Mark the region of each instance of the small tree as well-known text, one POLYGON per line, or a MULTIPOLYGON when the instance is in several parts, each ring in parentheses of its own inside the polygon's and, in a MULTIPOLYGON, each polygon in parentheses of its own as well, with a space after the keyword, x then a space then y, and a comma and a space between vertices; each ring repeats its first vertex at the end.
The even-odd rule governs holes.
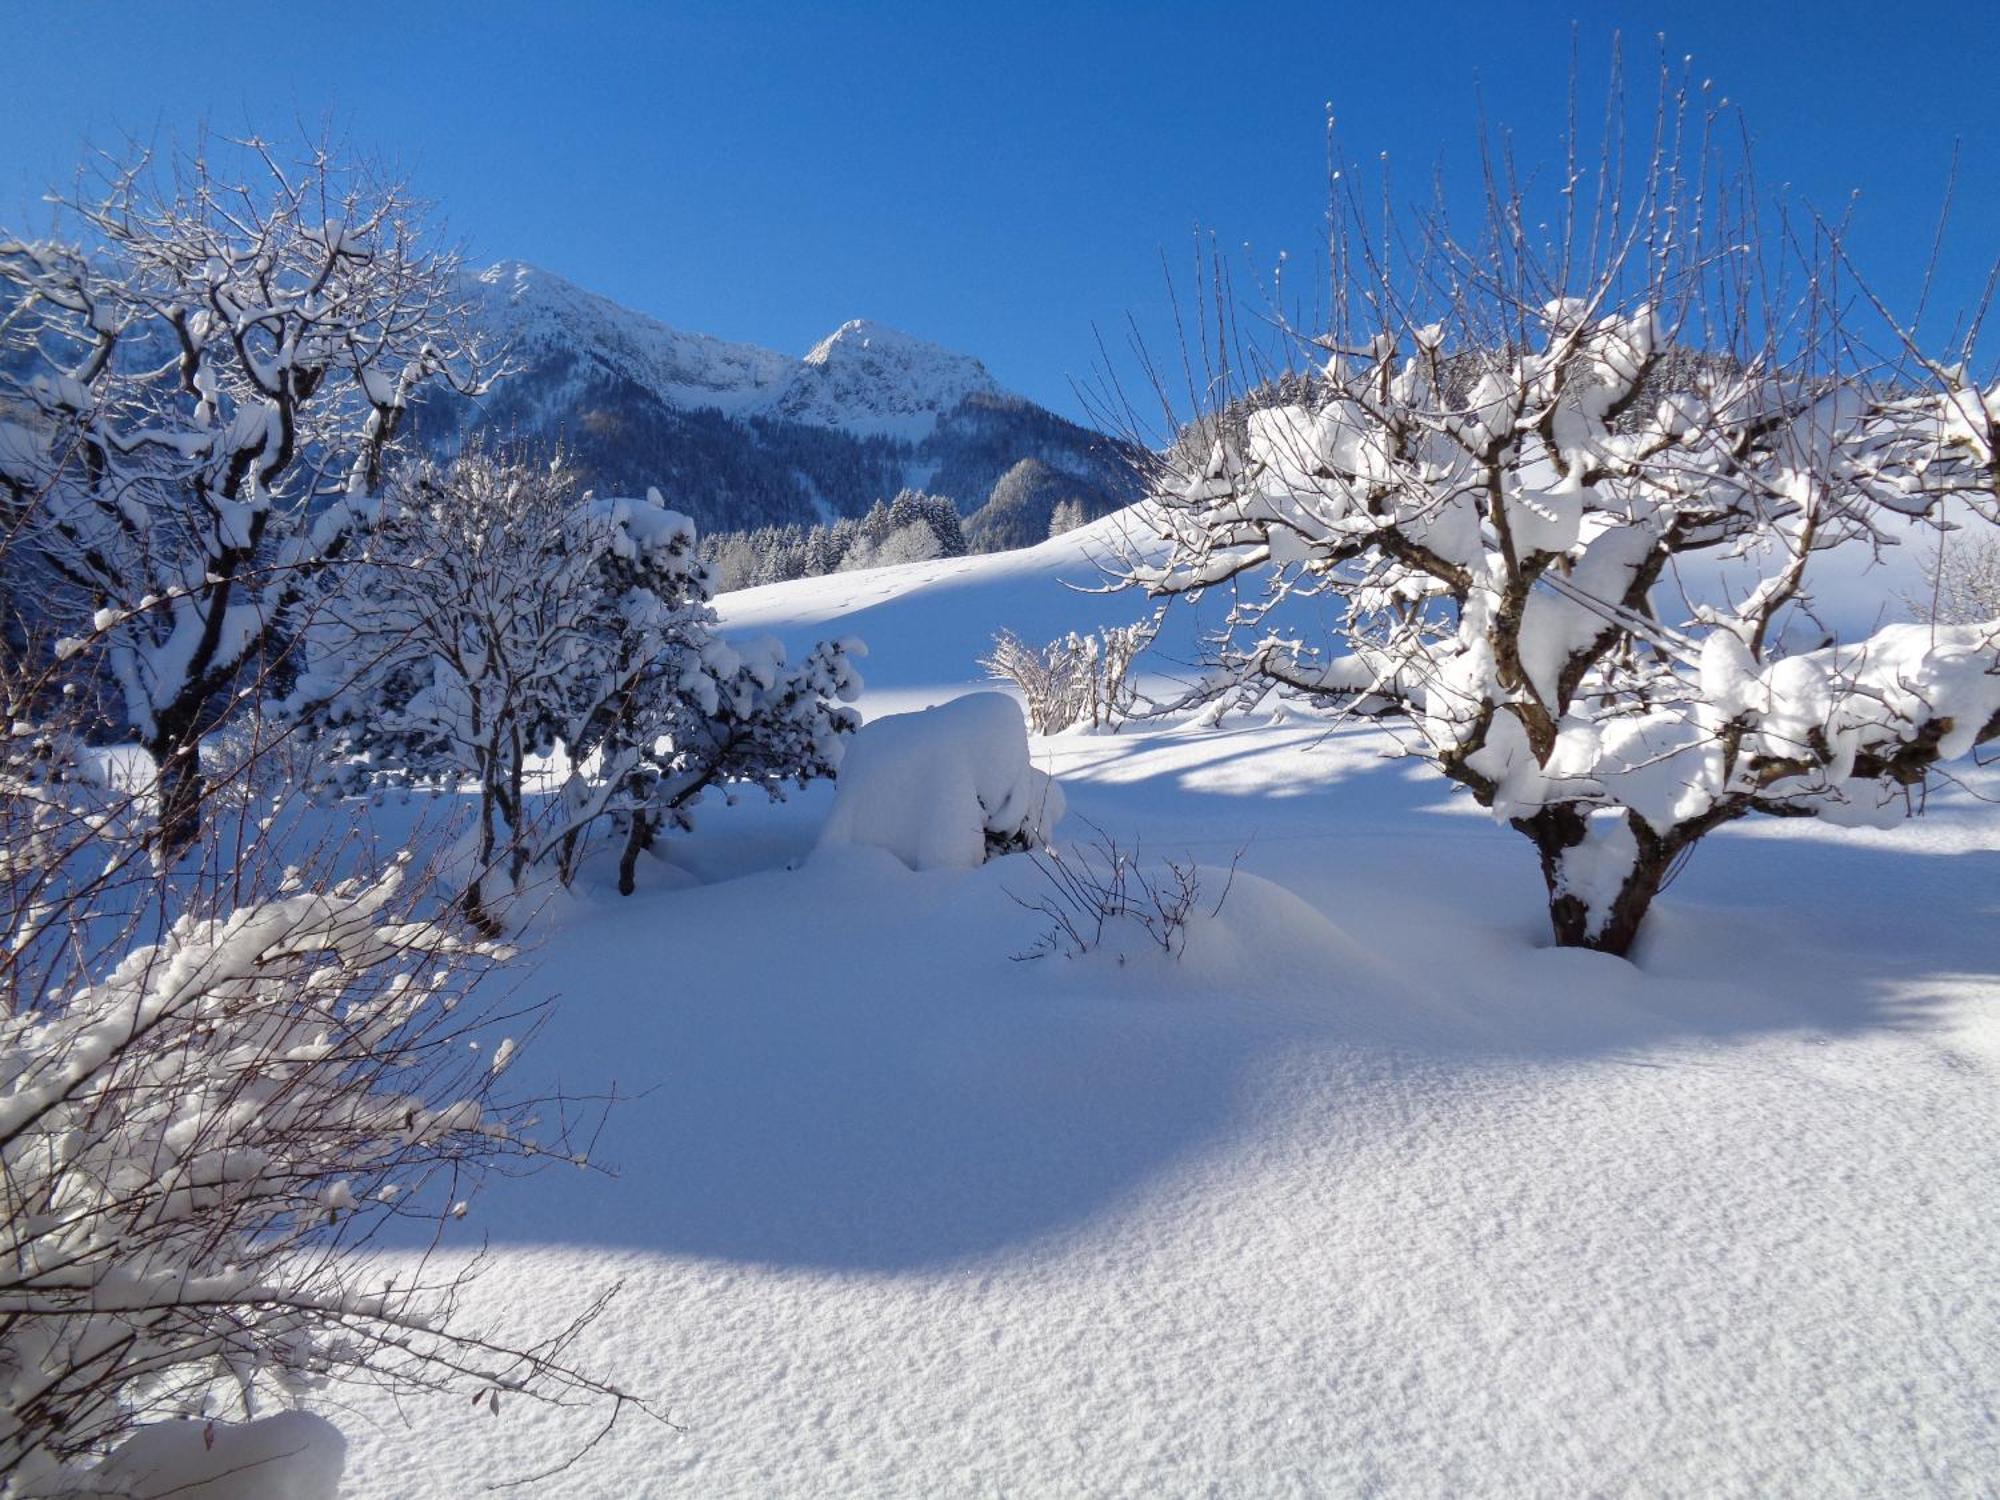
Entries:
POLYGON ((859 715, 842 705, 857 696, 861 685, 851 657, 861 651, 857 642, 821 642, 796 666, 787 663, 781 645, 765 638, 737 645, 711 639, 685 669, 680 690, 672 696, 666 722, 649 725, 650 738, 639 752, 617 815, 626 827, 617 880, 621 894, 633 892, 637 855, 654 847, 659 832, 666 827, 690 828, 693 807, 711 787, 756 787, 773 800, 783 800, 787 787, 837 775, 843 751, 842 737, 859 727, 859 715))
POLYGON ((2000 618, 2000 537, 1983 527, 1969 533, 1963 530, 1946 531, 1940 538, 1937 551, 1924 563, 1925 590, 1906 599, 1918 619, 1942 625, 1971 625, 2000 618))
POLYGON ((1058 502, 1052 510, 1048 534, 1052 538, 1080 528, 1087 523, 1088 518, 1081 499, 1069 498, 1058 502))
POLYGON ((305 638, 307 667, 288 706, 325 746, 329 784, 345 793, 392 785, 478 789, 478 827, 464 910, 485 929, 498 930, 497 899, 546 866, 564 883, 574 876, 594 827, 609 816, 629 821, 633 840, 623 864, 627 890, 634 856, 667 821, 681 821, 707 785, 751 779, 769 786, 831 772, 838 755, 832 738, 854 722, 828 700, 859 687, 843 648, 826 645, 792 671, 774 645, 736 649, 714 638, 706 572, 698 561, 693 524, 651 495, 647 500, 581 498, 565 465, 527 466, 475 449, 448 466, 419 463, 397 481, 365 556, 331 576, 305 638))
POLYGON ((457 257, 429 247, 422 209, 403 188, 315 149, 294 163, 254 140, 240 150, 114 170, 96 193, 80 190, 65 205, 77 244, 0 237, 0 276, 19 289, 23 304, 0 328, 0 371, 25 368, 27 376, 2 381, 27 418, 0 424, 0 496, 70 592, 51 600, 115 684, 124 723, 159 766, 161 844, 183 851, 199 834, 199 741, 224 721, 243 670, 285 640, 308 572, 344 546, 354 521, 367 515, 413 398, 437 381, 471 394, 480 388, 459 294, 457 257))
POLYGON ((638 758, 633 745, 664 681, 661 660, 705 635, 706 612, 691 523, 654 502, 580 502, 574 478, 562 462, 528 466, 475 448, 448 466, 425 460, 398 477, 364 555, 329 578, 304 642, 306 667, 288 706, 325 747, 325 779, 337 791, 352 793, 386 785, 477 789, 477 835, 464 909, 479 925, 494 931, 496 891, 517 889, 531 868, 574 842, 638 758), (573 773, 559 799, 538 798, 533 777, 562 742, 610 756, 596 789, 573 773))
POLYGON ((1678 143, 1718 140, 1717 119, 1689 109, 1687 86, 1666 78, 1661 126, 1635 181, 1621 180, 1622 140, 1605 147, 1596 196, 1566 189, 1545 214, 1496 159, 1487 161, 1488 215, 1478 239, 1460 239, 1440 211, 1415 224, 1370 224, 1346 177, 1337 198, 1332 314, 1315 371, 1269 371, 1246 398, 1223 405, 1164 461, 1154 495, 1163 556, 1133 559, 1128 577, 1158 595, 1188 595, 1264 575, 1263 594, 1246 593, 1191 704, 1281 692, 1393 714, 1412 731, 1413 749, 1536 846, 1557 942, 1625 954, 1664 881, 1708 831, 1751 813, 1855 819, 1900 815, 1930 768, 2000 734, 2000 622, 1890 627, 1850 641, 1828 634, 1812 612, 1812 564, 1830 550, 1881 548, 1952 501, 1991 521, 2000 505, 1993 440, 2000 388, 1965 375, 1977 326, 1949 360, 1874 366, 1843 326, 1845 260, 1824 225, 1767 238, 1734 210, 1756 202, 1744 171, 1678 143), (1331 597, 1344 614, 1331 642, 1301 639, 1288 601, 1331 597))

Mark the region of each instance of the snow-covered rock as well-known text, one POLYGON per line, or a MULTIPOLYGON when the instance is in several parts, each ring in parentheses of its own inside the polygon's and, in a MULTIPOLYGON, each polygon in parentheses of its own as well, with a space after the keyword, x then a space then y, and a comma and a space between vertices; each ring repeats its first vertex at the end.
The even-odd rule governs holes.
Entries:
POLYGON ((973 693, 918 712, 885 716, 866 725, 845 749, 834 802, 819 840, 820 850, 858 844, 887 850, 913 869, 976 868, 995 850, 1041 842, 1062 816, 1065 801, 1055 781, 1031 764, 1025 721, 1017 701, 1001 693, 973 693))

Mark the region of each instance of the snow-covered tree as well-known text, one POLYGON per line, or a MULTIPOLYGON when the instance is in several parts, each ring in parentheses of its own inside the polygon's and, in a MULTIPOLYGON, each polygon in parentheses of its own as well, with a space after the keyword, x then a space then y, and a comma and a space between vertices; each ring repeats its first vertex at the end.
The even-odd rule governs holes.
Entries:
MULTIPOLYGON (((321 740, 329 785, 350 793, 388 785, 478 789, 478 826, 465 907, 476 922, 492 924, 495 890, 513 888, 603 808, 574 773, 559 798, 537 797, 536 770, 563 742, 608 747, 623 726, 649 718, 663 682, 660 661, 705 636, 704 596, 691 523, 654 502, 584 502, 562 460, 534 466, 475 449, 448 465, 424 460, 397 476, 363 551, 327 580, 304 640, 304 667, 288 706, 321 740)), ((620 743, 608 780, 631 768, 632 750, 620 743)))
POLYGON ((1944 533, 1937 550, 1924 564, 1925 588, 1907 599, 1917 617, 1940 625, 1966 625, 2000 618, 2000 536, 1985 527, 1970 534, 1957 530, 1944 533))
POLYGON ((1053 538, 1077 529, 1086 524, 1088 519, 1083 503, 1080 499, 1070 498, 1059 501, 1052 510, 1049 526, 1049 536, 1053 538))
POLYGON ((1831 552, 1880 550, 1917 535, 1949 505, 2000 520, 1993 439, 2000 389, 1966 374, 1970 344, 1947 360, 1873 365, 1844 327, 1846 261, 1823 225, 1764 237, 1737 210, 1756 201, 1748 185, 1708 154, 1680 159, 1673 142, 1714 138, 1715 119, 1670 111, 1634 181, 1618 179, 1619 142, 1604 152, 1596 194, 1566 190, 1546 212, 1489 161, 1490 217, 1476 241, 1458 239, 1441 212, 1416 225, 1368 223, 1355 189, 1340 190, 1331 322, 1317 339, 1323 362, 1224 406, 1165 462, 1153 498, 1163 554, 1133 561, 1130 577, 1159 596, 1240 591, 1210 676, 1185 702, 1253 702, 1275 691, 1394 716, 1411 748, 1534 843, 1558 943, 1625 953, 1658 889, 1706 832, 1749 813, 1870 820, 1902 815, 1930 768, 2000 734, 2000 621, 1893 626, 1842 638, 1815 613, 1814 564, 1831 552), (1303 634, 1337 608, 1331 640, 1303 634))
POLYGON ((533 467, 476 449, 447 466, 425 461, 397 478, 363 554, 329 575, 304 637, 306 665, 288 706, 322 741, 330 785, 347 793, 390 785, 478 789, 478 827, 464 909, 484 927, 497 922, 496 901, 545 865, 567 882, 602 819, 628 819, 639 848, 667 821, 682 821, 703 787, 752 779, 769 786, 828 772, 838 757, 834 737, 853 721, 829 699, 852 696, 858 686, 843 649, 827 646, 793 669, 775 646, 735 648, 717 639, 692 523, 651 496, 647 500, 581 498, 563 463, 533 467))
POLYGON ((891 529, 897 532, 918 525, 926 527, 937 540, 936 556, 953 557, 966 555, 967 545, 960 515, 955 504, 950 498, 907 488, 898 493, 889 505, 888 518, 891 529))
POLYGON ((197 744, 224 719, 244 673, 283 639, 304 577, 341 544, 377 489, 413 398, 436 381, 477 390, 476 353, 463 335, 456 258, 429 245, 422 208, 403 188, 315 149, 296 162, 255 141, 113 171, 96 191, 80 190, 66 205, 71 242, 0 237, 0 273, 21 299, 3 326, 5 385, 20 415, 0 426, 0 499, 75 595, 71 640, 88 644, 116 685, 126 726, 160 766, 162 843, 177 851, 198 835, 201 797, 197 744))
POLYGON ((861 683, 852 661, 862 650, 855 641, 818 643, 801 663, 788 664, 780 643, 768 638, 733 644, 710 638, 683 665, 663 719, 649 720, 616 812, 626 831, 619 867, 619 890, 628 894, 634 889, 636 860, 666 827, 689 828, 693 807, 710 788, 753 787, 780 801, 787 788, 837 774, 843 754, 842 738, 859 726, 859 714, 845 705, 858 695, 861 683))

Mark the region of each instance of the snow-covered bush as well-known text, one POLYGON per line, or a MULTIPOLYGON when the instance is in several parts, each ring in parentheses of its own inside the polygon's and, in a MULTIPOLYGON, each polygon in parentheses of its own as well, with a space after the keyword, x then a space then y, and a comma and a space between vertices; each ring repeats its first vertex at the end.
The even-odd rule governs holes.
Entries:
MULTIPOLYGON (((1898 627, 1840 639, 1814 610, 1814 564, 1831 551, 1884 549, 1960 504, 1985 524, 2000 519, 1994 448, 2000 388, 1967 375, 1970 349, 1882 368, 1845 328, 1844 262, 1822 231, 1769 244, 1734 213, 1755 199, 1745 182, 1719 192, 1720 162, 1679 159, 1664 145, 1622 184, 1615 140, 1599 163, 1611 182, 1596 198, 1568 192, 1547 209, 1502 191, 1477 242, 1461 241, 1440 217, 1412 227, 1364 224, 1358 190, 1341 190, 1333 317, 1318 340, 1326 361, 1211 415, 1206 437, 1166 461, 1154 497, 1165 562, 1133 561, 1130 578, 1160 596, 1242 588, 1208 678, 1185 702, 1262 699, 1273 690, 1400 715, 1415 752, 1534 843, 1558 943, 1626 953, 1658 889, 1706 832, 1750 813, 1856 819, 1901 817, 1930 768, 2000 734, 2000 621, 1898 627), (1292 601, 1315 595, 1341 610, 1331 640, 1302 639, 1292 601)), ((1712 119, 1668 119, 1660 141, 1715 139, 1712 119)))
MULTIPOLYGON (((145 1420, 178 1413, 228 1419, 285 1404, 327 1379, 615 1395, 552 1358, 491 1343, 457 1328, 449 1317, 452 1283, 383 1283, 359 1250, 391 1217, 440 1223, 465 1211, 462 1195, 496 1162, 535 1155, 530 1103, 500 1104, 493 1090, 515 1047, 492 1031, 493 1013, 461 1002, 490 953, 413 914, 403 865, 337 882, 310 882, 294 871, 274 890, 225 905, 192 898, 153 942, 124 922, 125 952, 112 942, 0 1021, 0 1463, 9 1495, 69 1494, 105 1447, 145 1420)), ((81 949, 94 912, 70 911, 81 949)))
POLYGON ((339 550, 378 486, 412 400, 434 382, 476 391, 476 351, 463 335, 456 257, 428 248, 420 209, 401 187, 344 167, 322 148, 293 163, 257 142, 233 151, 213 143, 158 170, 140 162, 66 204, 74 244, 0 237, 0 273, 22 299, 0 329, 0 389, 23 416, 0 424, 0 496, 30 528, 21 539, 61 583, 40 605, 115 686, 119 714, 161 768, 160 826, 167 849, 185 849, 199 833, 201 740, 223 722, 245 670, 256 670, 287 634, 312 568, 339 550))
POLYGON ((835 801, 818 842, 821 849, 861 844, 888 850, 913 869, 974 868, 995 855, 1039 846, 1061 818, 1065 806, 1060 787, 1032 763, 1020 705, 1004 693, 972 693, 925 710, 873 719, 854 736, 842 759, 835 801))
POLYGON ((1110 728, 1131 713, 1137 691, 1127 678, 1135 658, 1152 642, 1157 626, 1149 620, 1088 633, 1071 632, 1036 649, 1006 629, 995 635, 993 650, 980 663, 994 679, 1012 682, 1023 695, 1032 732, 1039 735, 1053 734, 1079 724, 1110 728))
POLYGON ((754 780, 776 795, 785 783, 831 772, 851 716, 831 700, 854 695, 859 683, 843 646, 823 646, 794 668, 773 643, 738 648, 716 638, 692 523, 658 500, 580 498, 564 465, 524 465, 475 449, 449 465, 417 464, 394 482, 363 555, 329 575, 304 637, 306 665, 288 706, 323 744, 329 783, 345 793, 392 785, 477 789, 478 823, 465 911, 488 928, 499 920, 495 903, 543 866, 570 880, 596 826, 613 817, 627 822, 626 885, 634 856, 666 822, 680 822, 706 786, 754 780))
POLYGON ((619 890, 631 893, 637 856, 652 845, 662 827, 688 828, 692 807, 709 788, 751 786, 780 801, 786 789, 841 772, 848 736, 860 724, 857 713, 845 705, 859 694, 860 680, 852 660, 863 652, 858 641, 819 643, 800 664, 787 664, 781 643, 766 638, 739 643, 711 642, 699 655, 694 678, 670 699, 671 716, 637 759, 619 815, 627 831, 619 866, 619 890))

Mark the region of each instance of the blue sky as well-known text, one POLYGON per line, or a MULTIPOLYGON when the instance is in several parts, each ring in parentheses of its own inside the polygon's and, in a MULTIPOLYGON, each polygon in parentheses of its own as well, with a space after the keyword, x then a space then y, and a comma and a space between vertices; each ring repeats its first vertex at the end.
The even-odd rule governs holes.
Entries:
POLYGON ((1309 262, 1325 209, 1323 110, 1335 103, 1346 153, 1369 161, 1386 150, 1414 193, 1437 163, 1468 181, 1478 106, 1515 129, 1523 155, 1553 154, 1563 121, 1572 20, 1591 77, 1621 28, 1635 70, 1661 31, 1747 113, 1763 178, 1832 205, 1858 187, 1857 253, 1892 288, 1920 273, 1955 140, 1964 159, 1944 291, 1969 301, 2000 234, 2000 7, 1982 3, 1919 10, 1850 1, 1391 5, 1372 0, 1256 5, 510 4, 350 3, 220 7, 0 1, 0 28, 12 55, 0 169, 0 223, 40 227, 36 196, 72 168, 84 144, 186 136, 197 122, 273 135, 329 123, 344 140, 392 159, 443 208, 476 257, 528 259, 675 324, 800 352, 848 316, 870 316, 980 356, 1006 385, 1070 412, 1096 357, 1092 325, 1170 340, 1161 258, 1184 268, 1197 225, 1262 267, 1282 248, 1309 262))

